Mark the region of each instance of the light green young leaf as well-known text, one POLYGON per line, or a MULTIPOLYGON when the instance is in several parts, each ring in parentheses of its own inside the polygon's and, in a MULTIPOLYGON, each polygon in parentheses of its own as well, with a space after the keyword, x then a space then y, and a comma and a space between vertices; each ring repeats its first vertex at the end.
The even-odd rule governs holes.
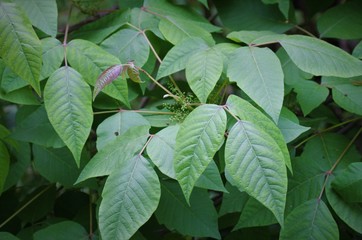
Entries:
POLYGON ((282 133, 284 137, 286 143, 288 143, 292 141, 298 137, 298 136, 307 131, 311 128, 309 127, 300 126, 298 122, 294 122, 292 119, 288 118, 288 115, 283 112, 283 110, 282 109, 281 115, 278 122, 278 127, 282 133))
POLYGON ((155 213, 157 219, 161 224, 165 224, 170 229, 175 229, 182 234, 198 237, 210 237, 220 239, 220 234, 218 230, 217 214, 212 202, 206 190, 196 189, 192 192, 189 205, 185 200, 182 191, 176 182, 166 181, 162 181, 161 186, 161 197, 159 205, 155 213))
POLYGON ((56 223, 44 228, 34 233, 34 240, 41 240, 50 239, 57 240, 74 239, 85 240, 89 239, 87 231, 85 230, 83 226, 76 222, 70 221, 64 221, 62 222, 56 223))
POLYGON ((121 29, 102 42, 101 47, 111 54, 115 55, 119 58, 121 62, 125 63, 133 60, 136 66, 141 67, 146 63, 149 56, 149 51, 150 51, 148 43, 144 36, 138 31, 131 29, 121 29))
POLYGON ((362 178, 361 174, 362 170, 362 162, 357 162, 355 163, 351 163, 345 170, 338 174, 336 178, 331 183, 333 188, 346 202, 357 203, 357 202, 361 203, 362 201, 362 187, 361 189, 362 182, 362 178))
POLYGON ((158 79, 166 76, 181 70, 185 68, 187 63, 192 56, 203 50, 206 50, 209 46, 205 41, 200 38, 191 38, 183 41, 178 44, 171 49, 166 55, 162 62, 158 71, 157 78, 158 79))
POLYGON ((214 155, 221 145, 224 140, 224 134, 227 120, 225 112, 221 106, 207 104, 198 107, 188 115, 182 124, 176 138, 174 162, 175 165, 176 177, 180 184, 185 196, 187 202, 188 202, 193 188, 198 179, 212 160, 214 155))
POLYGON ((293 62, 302 70, 318 76, 322 75, 323 76, 352 77, 362 75, 362 61, 350 55, 345 51, 326 42, 312 37, 297 35, 292 35, 290 36, 286 36, 279 41, 290 57, 293 62))
POLYGON ((319 199, 312 199, 306 202, 305 202, 293 210, 290 215, 286 218, 284 228, 281 229, 280 238, 281 240, 298 239, 302 240, 305 239, 313 239, 324 240, 337 239, 339 238, 339 234, 337 225, 333 218, 333 217, 325 203, 319 199))
POLYGON ((40 96, 40 89, 39 78, 41 69, 42 61, 41 53, 42 51, 41 43, 32 27, 30 22, 22 11, 20 10, 16 4, 12 3, 0 2, 0 29, 2 29, 2 33, 0 35, 0 55, 6 65, 23 79, 27 81, 40 96))
POLYGON ((80 163, 80 156, 84 145, 90 133, 91 127, 93 120, 93 113, 91 103, 91 91, 89 86, 84 81, 81 75, 71 67, 65 66, 54 72, 49 78, 44 90, 44 97, 45 107, 50 121, 57 133, 71 151, 78 166, 80 163))
POLYGON ((279 147, 269 134, 268 134, 251 122, 243 121, 239 120, 231 129, 228 136, 225 147, 225 173, 229 182, 241 189, 256 199, 273 212, 274 216, 283 227, 284 214, 287 188, 287 175, 282 153, 279 147))
POLYGON ((362 82, 361 80, 361 76, 357 77, 348 79, 343 78, 331 77, 322 77, 322 84, 332 88, 332 92, 333 100, 341 107, 345 109, 350 112, 362 115, 362 100, 361 96, 362 92, 362 87, 358 84, 362 82))
POLYGON ((240 47, 230 58, 227 74, 231 81, 234 81, 245 93, 271 116, 275 123, 278 121, 279 116, 283 101, 284 91, 283 77, 284 77, 280 62, 274 53, 269 48, 245 47, 240 47))
POLYGON ((13 1, 19 5, 27 15, 32 24, 33 25, 38 28, 45 33, 53 37, 55 37, 57 33, 57 29, 58 25, 57 23, 58 17, 58 13, 56 0, 46 0, 48 1, 40 0, 15 0, 13 1))
POLYGON ((102 195, 102 201, 99 208, 99 227, 101 235, 103 239, 129 239, 151 216, 156 209, 159 203, 161 192, 159 179, 156 173, 148 161, 141 155, 136 155, 135 157, 121 163, 119 167, 114 170, 105 183, 102 195))
POLYGON ((10 156, 5 144, 0 140, 0 196, 1 194, 9 171, 10 161, 10 156))
POLYGON ((144 145, 149 135, 149 126, 137 126, 132 128, 131 128, 123 134, 117 137, 116 139, 109 143, 101 149, 99 151, 89 162, 84 168, 79 177, 76 183, 81 182, 89 178, 101 176, 110 175, 115 169, 119 169, 119 167, 123 162, 127 161, 137 155, 144 145))
POLYGON ((62 44, 58 39, 54 38, 45 38, 41 40, 41 41, 43 48, 42 59, 43 57, 43 64, 40 75, 40 80, 42 80, 49 77, 52 73, 60 67, 63 61, 64 57, 64 48, 62 44))
POLYGON ((137 113, 128 111, 122 111, 107 118, 101 123, 97 126, 97 149, 99 150, 101 149, 110 142, 117 138, 119 136, 123 134, 129 129, 136 126, 145 126, 150 127, 149 122, 141 115, 137 113))
MULTIPOLYGON (((103 49, 89 41, 79 39, 75 39, 67 45, 67 58, 71 66, 81 73, 84 78, 90 85, 94 86, 100 74, 109 67, 116 64, 121 64, 120 60, 116 57, 103 50, 103 49)), ((126 105, 129 106, 128 95, 128 91, 127 82, 119 77, 110 84, 105 87, 102 91, 108 95, 119 100, 126 105)))
POLYGON ((190 87, 195 94, 202 103, 206 102, 209 95, 212 91, 221 75, 223 68, 223 60, 221 55, 218 51, 213 48, 210 48, 203 51, 201 51, 191 57, 187 63, 186 68, 186 78, 188 82, 190 87))
POLYGON ((261 128, 268 134, 269 134, 276 143, 283 154, 283 158, 286 165, 291 172, 293 172, 290 158, 288 149, 282 134, 280 130, 276 125, 276 124, 248 102, 234 95, 230 95, 228 99, 226 104, 231 112, 232 112, 242 120, 248 121, 253 123, 261 128))

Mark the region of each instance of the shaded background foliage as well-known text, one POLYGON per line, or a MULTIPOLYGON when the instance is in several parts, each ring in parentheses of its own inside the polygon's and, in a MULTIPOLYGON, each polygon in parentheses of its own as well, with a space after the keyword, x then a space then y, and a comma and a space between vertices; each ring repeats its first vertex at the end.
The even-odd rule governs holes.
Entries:
POLYGON ((0 2, 0 98, 2 107, 0 133, 0 239, 188 239, 192 237, 224 239, 362 239, 361 144, 362 82, 362 0, 343 1, 235 0, 224 1, 186 0, 165 1, 85 0, 8 0, 0 2), (110 67, 111 78, 106 85, 100 84, 101 73, 110 67), (132 60, 136 66, 127 74, 118 73, 132 60), (92 88, 100 91, 92 103, 92 88))

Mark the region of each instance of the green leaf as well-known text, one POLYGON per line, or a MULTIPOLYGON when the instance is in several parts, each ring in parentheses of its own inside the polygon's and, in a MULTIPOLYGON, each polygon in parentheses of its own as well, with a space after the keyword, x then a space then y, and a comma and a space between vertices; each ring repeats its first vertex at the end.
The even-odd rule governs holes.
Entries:
POLYGON ((204 103, 206 102, 209 95, 211 93, 220 77, 223 69, 223 62, 221 54, 213 48, 209 48, 209 49, 199 52, 191 57, 187 63, 186 68, 186 78, 192 90, 201 102, 204 103))
POLYGON ((280 40, 280 43, 295 64, 303 71, 311 73, 315 75, 343 77, 350 77, 362 75, 362 62, 356 58, 350 55, 345 51, 326 42, 312 37, 297 35, 293 35, 289 36, 286 36, 280 40))
POLYGON ((362 164, 361 162, 357 162, 355 163, 351 163, 345 170, 338 174, 336 178, 331 183, 333 188, 346 202, 350 202, 352 203, 357 202, 362 203, 362 190, 361 186, 362 182, 362 177, 360 173, 362 172, 362 164))
MULTIPOLYGON (((362 210, 361 203, 350 203, 346 202, 335 192, 331 186, 331 184, 328 184, 326 188, 326 194, 328 201, 330 205, 334 211, 338 216, 341 219, 350 227, 357 232, 361 234, 362 234, 362 210)), ((333 181, 333 178, 329 180, 333 181)))
POLYGON ((18 75, 13 72, 9 67, 5 67, 5 68, 2 75, 1 84, 1 88, 7 93, 14 91, 28 85, 30 85, 18 75))
POLYGON ((158 27, 159 23, 159 19, 154 15, 147 12, 143 9, 139 8, 134 8, 131 10, 130 17, 130 23, 135 26, 136 26, 140 29, 145 31, 146 32, 147 30, 152 31, 155 35, 161 39, 164 39, 158 27))
POLYGON ((72 187, 77 179, 79 174, 79 170, 70 151, 65 148, 54 149, 46 148, 37 145, 33 145, 34 164, 34 168, 45 178, 52 183, 57 183, 57 182, 66 187, 72 187))
MULTIPOLYGON (((70 42, 67 46, 67 58, 71 66, 84 76, 84 78, 90 85, 94 86, 99 76, 105 70, 109 67, 113 65, 121 63, 118 58, 108 53, 102 49, 98 46, 86 40, 77 39, 70 42)), ((120 77, 114 81, 103 89, 103 92, 110 96, 119 100, 126 105, 129 106, 128 95, 128 91, 127 82, 120 77)))
MULTIPOLYGON (((306 127, 299 125, 299 122, 294 122, 292 119, 288 118, 287 113, 286 115, 282 109, 281 115, 278 122, 278 127, 282 133, 286 143, 288 143, 292 141, 298 137, 298 136, 307 131, 311 128, 310 127, 306 127)), ((295 116, 293 113, 292 114, 295 116)))
POLYGON ((195 37, 199 37, 209 43, 213 43, 214 42, 210 33, 202 28, 194 24, 194 22, 192 21, 185 20, 185 18, 180 18, 168 16, 161 19, 159 24, 159 28, 161 32, 168 41, 175 45, 179 43, 188 38, 195 37))
POLYGON ((167 53, 160 66, 158 71, 157 78, 158 79, 179 71, 186 68, 187 63, 192 56, 200 51, 208 49, 208 46, 206 42, 199 38, 191 38, 185 40, 181 42, 175 46, 167 53))
POLYGON ((362 38, 362 34, 360 30, 362 26, 362 17, 360 13, 361 6, 359 1, 349 1, 342 4, 340 4, 335 7, 331 8, 326 11, 318 18, 317 23, 318 30, 320 33, 320 38, 328 38, 351 39, 358 39, 362 38))
POLYGON ((232 186, 228 181, 225 185, 225 187, 228 192, 223 194, 223 198, 219 213, 219 216, 222 216, 228 213, 241 212, 244 207, 250 196, 245 193, 245 192, 241 191, 236 187, 232 186))
POLYGON ((144 145, 149 135, 149 126, 137 126, 130 129, 102 148, 99 151, 89 162, 85 167, 81 173, 76 183, 81 182, 89 178, 101 176, 110 175, 115 169, 119 169, 119 165, 137 155, 144 145))
POLYGON ((0 29, 2 29, 2 33, 0 37, 0 55, 6 65, 23 79, 27 81, 40 96, 40 89, 39 78, 41 69, 42 59, 41 54, 42 50, 40 41, 33 29, 30 22, 22 11, 18 8, 16 4, 3 2, 0 5, 0 29))
POLYGON ((80 162, 80 156, 84 145, 90 133, 91 127, 93 120, 93 113, 91 103, 91 91, 89 86, 84 81, 81 75, 75 70, 70 67, 65 66, 53 73, 48 80, 44 90, 44 97, 45 107, 50 121, 57 133, 71 151, 78 166, 80 162))
POLYGON ((361 86, 357 85, 361 82, 361 76, 354 78, 346 79, 334 77, 322 77, 322 84, 332 88, 332 92, 333 100, 340 106, 350 112, 362 115, 362 109, 361 86))
POLYGON ((32 24, 33 25, 41 30, 45 33, 53 37, 55 37, 57 33, 57 23, 58 15, 57 4, 55 0, 49 0, 45 1, 41 0, 15 0, 13 1, 19 5, 27 15, 32 24))
POLYGON ((130 29, 121 29, 102 42, 101 47, 111 54, 115 55, 119 58, 121 62, 125 63, 133 60, 136 66, 141 67, 146 63, 149 56, 149 46, 147 41, 145 37, 141 32, 130 29))
POLYGON ((212 202, 209 197, 208 193, 204 190, 199 189, 195 189, 191 195, 190 200, 190 206, 185 200, 182 192, 179 186, 175 182, 167 181, 161 181, 161 197, 159 205, 155 213, 157 220, 162 224, 163 224, 170 229, 174 229, 184 235, 199 237, 210 237, 220 239, 220 234, 218 230, 217 214, 212 202))
POLYGON ((19 238, 15 236, 8 232, 0 232, 0 239, 5 240, 20 240, 19 238))
POLYGON ((156 209, 159 202, 161 191, 158 176, 148 161, 139 154, 133 158, 123 162, 108 178, 104 186, 102 194, 102 201, 99 208, 99 227, 103 239, 129 239, 151 216, 156 209))
POLYGON ((0 181, 0 195, 1 195, 9 170, 10 160, 10 156, 7 149, 5 144, 1 141, 0 142, 0 181))
POLYGON ((240 31, 236 32, 232 32, 226 36, 228 38, 236 42, 241 42, 245 43, 249 45, 256 44, 262 44, 276 42, 285 35, 281 34, 278 34, 270 31, 240 31))
POLYGON ((70 221, 65 221, 53 224, 34 233, 34 240, 44 240, 49 239, 60 240, 75 239, 84 240, 88 239, 88 234, 86 230, 85 230, 83 226, 76 222, 70 221))
POLYGON ((339 238, 338 226, 334 220, 333 217, 325 203, 319 199, 311 199, 294 209, 290 215, 286 219, 284 228, 281 229, 280 238, 281 240, 294 239, 318 239, 322 240, 337 239, 339 238))
POLYGON ((280 130, 276 125, 276 124, 248 102, 234 95, 229 95, 228 99, 226 104, 231 112, 236 115, 242 120, 248 121, 253 123, 263 129, 264 132, 270 135, 275 142, 279 147, 280 150, 283 154, 283 158, 286 165, 291 172, 293 172, 288 149, 285 142, 284 138, 280 130))
POLYGON ((229 182, 241 189, 256 199, 273 212, 274 216, 283 227, 284 214, 287 188, 287 177, 285 165, 283 159, 283 155, 279 147, 270 135, 254 124, 250 122, 239 120, 231 129, 228 136, 225 147, 225 173, 229 182))
POLYGON ((182 124, 176 138, 175 152, 174 161, 177 181, 178 180, 185 195, 186 200, 188 203, 193 188, 197 180, 209 164, 217 150, 219 149, 224 140, 224 133, 227 121, 225 112, 221 106, 208 104, 199 106, 188 115, 182 124))
POLYGON ((41 70, 40 77, 41 80, 47 78, 55 71, 60 67, 63 61, 64 57, 64 48, 61 42, 58 40, 54 38, 45 38, 41 40, 41 41, 43 48, 42 59, 43 57, 43 65, 41 70))
POLYGON ((195 184, 196 187, 223 192, 227 192, 227 191, 224 186, 223 182, 221 178, 220 173, 216 164, 214 161, 211 161, 199 178, 195 184))
POLYGON ((123 134, 129 129, 133 127, 140 126, 145 126, 150 127, 149 122, 141 115, 137 113, 128 111, 122 111, 107 118, 101 123, 97 126, 97 149, 99 150, 115 139, 119 136, 123 134))
POLYGON ((235 81, 241 89, 267 113, 271 116, 275 123, 278 121, 279 116, 283 101, 284 92, 283 77, 283 72, 279 60, 273 52, 269 48, 246 47, 242 47, 235 51, 235 53, 230 58, 227 74, 231 81, 235 81))
POLYGON ((65 146, 64 142, 62 140, 58 135, 51 124, 47 115, 44 105, 37 107, 26 107, 24 106, 20 108, 17 114, 17 119, 16 126, 14 130, 11 134, 11 138, 21 141, 28 142, 44 146, 45 147, 52 147, 57 148, 65 146))
MULTIPOLYGON (((6 101, 22 105, 39 105, 40 103, 39 97, 36 95, 32 89, 28 87, 23 87, 25 88, 21 88, 8 93, 4 93, 4 92, 0 90, 0 99, 2 99, 6 101)), ((1 82, 1 78, 0 80, 1 82)))
POLYGON ((354 56, 357 58, 362 59, 362 41, 360 41, 355 47, 352 54, 354 56))

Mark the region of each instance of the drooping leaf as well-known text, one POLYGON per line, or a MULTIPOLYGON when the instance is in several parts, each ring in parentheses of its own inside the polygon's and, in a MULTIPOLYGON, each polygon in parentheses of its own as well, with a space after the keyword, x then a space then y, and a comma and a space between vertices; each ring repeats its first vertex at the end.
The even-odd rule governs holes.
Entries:
MULTIPOLYGON (((71 66, 81 73, 89 84, 93 86, 95 85, 98 78, 104 70, 116 64, 121 64, 118 58, 108 53, 102 49, 98 46, 88 41, 79 39, 75 39, 67 45, 67 58, 71 66)), ((128 95, 128 91, 127 82, 122 80, 119 78, 114 81, 103 89, 103 92, 112 97, 119 100, 127 106, 129 106, 128 95)))
POLYGON ((99 227, 103 239, 129 239, 151 216, 156 209, 160 198, 161 193, 160 184, 156 173, 148 161, 139 154, 133 158, 123 162, 108 178, 105 184, 102 194, 102 201, 99 208, 99 227))
POLYGON ((121 29, 102 42, 101 47, 111 54, 118 57, 122 63, 128 62, 133 60, 136 66, 141 67, 146 63, 149 56, 149 52, 150 50, 147 41, 143 35, 139 32, 132 29, 121 29))
POLYGON ((34 233, 34 240, 40 240, 51 239, 49 238, 56 240, 75 239, 84 240, 88 239, 88 234, 84 227, 78 223, 73 221, 64 221, 57 223, 53 224, 34 233))
POLYGON ((235 53, 230 58, 227 74, 231 81, 234 81, 246 94, 269 114, 276 123, 278 120, 283 101, 284 92, 283 77, 283 72, 279 60, 273 52, 269 48, 246 47, 242 47, 235 51, 235 53))
POLYGON ((178 44, 171 49, 166 55, 162 62, 158 71, 157 78, 158 79, 166 76, 181 70, 185 68, 188 61, 192 56, 200 51, 207 49, 208 45, 202 39, 198 38, 191 38, 183 41, 178 44))
POLYGON ((112 81, 113 81, 119 77, 124 70, 123 71, 124 68, 122 64, 117 64, 119 65, 114 65, 108 68, 104 71, 102 73, 97 79, 94 87, 93 96, 93 102, 94 100, 100 91, 102 91, 104 87, 112 83, 112 81))
POLYGON ((189 114, 181 125, 176 138, 175 152, 174 161, 177 181, 178 180, 185 195, 186 200, 188 203, 193 188, 197 180, 209 164, 217 150, 219 149, 224 139, 224 133, 226 126, 226 114, 222 107, 216 105, 209 104, 199 106, 189 114))
MULTIPOLYGON (((288 143, 292 141, 298 137, 298 136, 307 131, 311 128, 310 127, 306 127, 299 125, 299 122, 295 122, 290 118, 288 116, 282 108, 282 110, 281 115, 278 122, 278 127, 282 133, 284 137, 286 143, 288 143)), ((292 112, 293 116, 296 116, 293 114, 292 112)))
POLYGON ((64 47, 60 41, 58 39, 54 38, 45 38, 41 40, 41 41, 43 48, 42 58, 43 60, 43 64, 40 75, 40 80, 42 80, 49 77, 52 73, 60 67, 63 61, 64 57, 64 47))
POLYGON ((211 237, 220 239, 220 234, 218 230, 217 215, 216 211, 206 191, 199 189, 195 189, 191 195, 190 200, 190 206, 185 200, 182 192, 177 183, 169 181, 161 181, 161 197, 159 205, 155 213, 157 219, 161 224, 165 224, 170 229, 175 229, 182 234, 199 237, 211 237))
POLYGON ((44 97, 45 107, 50 121, 57 133, 71 151, 78 166, 80 162, 80 156, 84 145, 89 135, 93 119, 93 113, 91 103, 91 91, 89 86, 84 81, 81 75, 71 67, 65 66, 53 73, 48 80, 44 90, 44 97))
POLYGON ((41 69, 42 59, 41 54, 42 50, 41 43, 32 27, 30 22, 22 11, 16 4, 12 3, 0 2, 0 28, 2 32, 0 36, 0 55, 6 65, 23 79, 27 81, 40 96, 40 89, 39 78, 41 69))
POLYGON ((293 62, 302 70, 313 74, 314 75, 321 76, 352 77, 362 75, 362 62, 356 58, 350 55, 345 51, 326 42, 312 37, 297 35, 289 35, 291 36, 286 36, 279 41, 290 57, 293 62))
POLYGON ((205 103, 209 95, 212 91, 221 75, 223 67, 223 63, 221 54, 217 50, 211 48, 199 52, 191 57, 187 63, 186 68, 186 78, 191 88, 200 101, 200 102, 205 103))
POLYGON ((350 1, 340 4, 335 7, 329 9, 320 16, 317 21, 317 26, 320 33, 320 38, 328 38, 351 39, 357 39, 362 38, 362 34, 360 30, 362 26, 362 17, 360 13, 361 6, 359 1, 350 1))
POLYGON ((280 224, 283 225, 287 186, 287 177, 285 165, 283 159, 283 155, 279 147, 269 134, 264 132, 261 128, 250 122, 239 120, 232 128, 229 133, 225 147, 225 173, 227 178, 231 183, 244 191, 256 199, 273 212, 274 215, 280 224))
POLYGON ((57 5, 55 0, 49 0, 45 1, 41 0, 14 0, 14 2, 18 4, 27 15, 32 24, 41 30, 45 33, 53 37, 55 37, 57 33, 57 22, 58 14, 57 5))
POLYGON ((362 115, 362 100, 361 95, 362 91, 362 87, 357 84, 353 84, 361 81, 361 77, 360 77, 350 78, 351 79, 332 77, 322 77, 322 84, 332 88, 332 92, 333 100, 340 106, 350 112, 362 115))
POLYGON ((293 210, 290 215, 286 218, 284 228, 281 229, 280 238, 281 240, 294 239, 322 239, 320 240, 339 239, 339 234, 337 225, 333 218, 333 217, 325 203, 319 199, 312 199, 306 202, 305 202, 293 210))
POLYGON ((137 113, 129 111, 122 111, 109 117, 99 124, 97 128, 97 149, 99 150, 115 139, 119 136, 123 135, 127 130, 133 127, 140 126, 146 126, 150 127, 149 122, 141 115, 137 113))
POLYGON ((101 176, 110 175, 115 169, 119 169, 119 167, 123 162, 128 161, 136 155, 137 155, 144 145, 149 135, 149 126, 137 126, 130 129, 102 148, 99 151, 89 162, 84 168, 81 173, 76 183, 81 182, 89 178, 101 176))
POLYGON ((10 156, 5 144, 1 141, 0 142, 0 181, 0 196, 1 194, 8 174, 10 162, 10 156))
POLYGON ((339 174, 337 176, 331 183, 332 186, 335 191, 347 202, 354 203, 358 203, 356 202, 362 203, 362 190, 361 186, 362 182, 362 178, 361 174, 362 170, 362 163, 360 162, 355 162, 357 163, 352 163, 343 171, 339 174))

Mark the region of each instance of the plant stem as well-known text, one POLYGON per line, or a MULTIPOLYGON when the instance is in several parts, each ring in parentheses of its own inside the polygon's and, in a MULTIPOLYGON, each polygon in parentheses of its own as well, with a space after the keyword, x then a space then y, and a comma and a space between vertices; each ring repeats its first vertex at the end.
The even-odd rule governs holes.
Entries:
POLYGON ((133 110, 120 109, 116 110, 112 110, 106 111, 95 112, 93 113, 94 115, 103 114, 113 113, 120 112, 132 112, 148 114, 163 115, 173 115, 176 113, 170 112, 155 111, 145 110, 133 110))
POLYGON ((303 28, 297 25, 294 25, 295 28, 310 36, 314 38, 318 38, 310 32, 303 28))
POLYGON ((66 25, 64 38, 63 42, 64 52, 64 58, 65 66, 68 66, 67 59, 66 49, 67 45, 67 41, 69 29, 69 23, 72 11, 72 5, 69 10, 68 17, 66 25))
POLYGON ((151 141, 154 136, 154 135, 151 134, 149 138, 143 147, 138 155, 141 156, 148 145, 150 141, 151 141))
POLYGON ((228 109, 227 105, 224 105, 222 106, 224 109, 225 110, 234 118, 238 121, 239 121, 241 120, 228 109))

